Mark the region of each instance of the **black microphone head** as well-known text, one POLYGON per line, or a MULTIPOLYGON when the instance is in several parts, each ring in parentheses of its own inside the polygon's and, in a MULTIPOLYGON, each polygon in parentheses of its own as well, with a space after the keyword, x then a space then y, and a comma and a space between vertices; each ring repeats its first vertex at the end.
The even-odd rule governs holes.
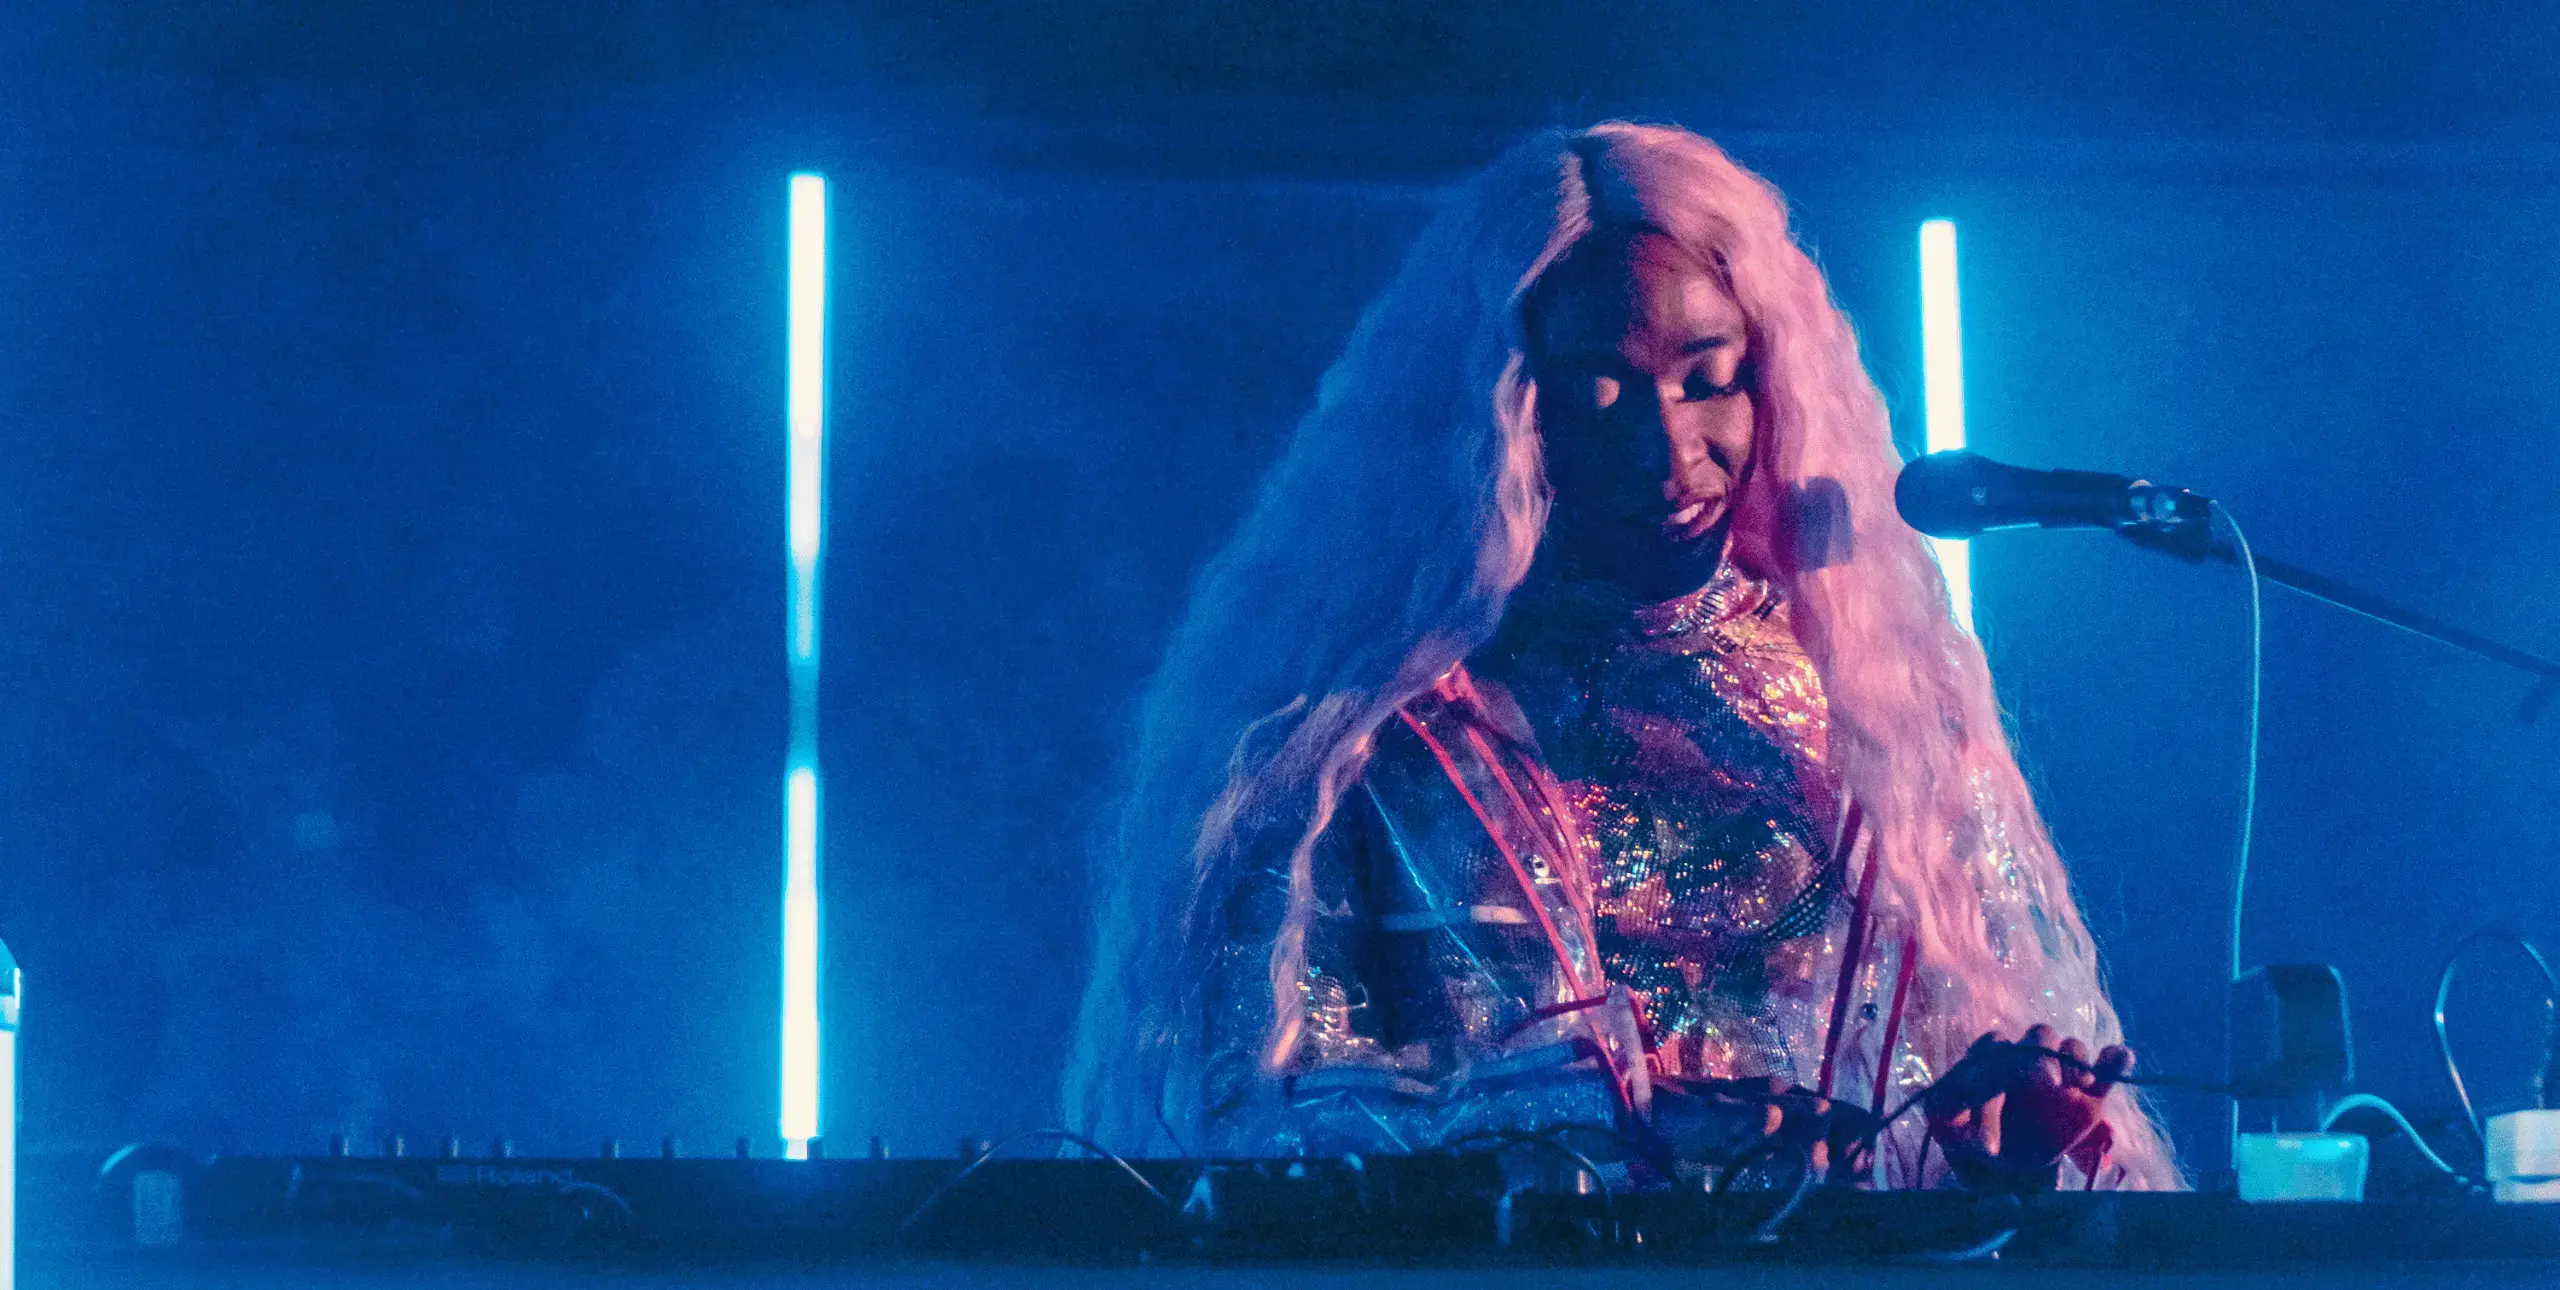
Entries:
POLYGON ((2032 470, 2000 463, 1964 450, 1928 454, 1907 465, 1895 483, 1896 509, 1913 528, 1939 538, 1963 539, 1993 530, 2024 527, 2059 528, 2121 528, 2146 521, 2135 505, 2135 490, 2148 485, 2127 476, 2072 470, 2032 470))
POLYGON ((1896 509, 1907 525, 1929 536, 1948 539, 1971 538, 1997 525, 1987 510, 1994 474, 2015 471, 1969 451, 1955 450, 1927 454, 1908 463, 1897 478, 1894 491, 1896 509))

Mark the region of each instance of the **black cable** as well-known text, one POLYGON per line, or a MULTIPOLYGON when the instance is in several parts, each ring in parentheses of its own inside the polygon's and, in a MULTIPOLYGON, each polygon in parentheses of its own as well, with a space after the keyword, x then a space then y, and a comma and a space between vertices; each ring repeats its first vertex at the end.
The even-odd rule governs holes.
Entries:
POLYGON ((1601 1133, 1634 1148, 1636 1144, 1614 1130, 1591 1125, 1563 1124, 1541 1131, 1490 1129, 1476 1131, 1442 1143, 1440 1150, 1456 1151, 1473 1142, 1498 1142, 1507 1145, 1534 1145, 1547 1147, 1567 1157, 1592 1178, 1601 1196, 1605 1216, 1613 1221, 1616 1216, 1616 1194, 1599 1166, 1591 1157, 1562 1140, 1564 1134, 1579 1131, 1601 1133))
POLYGON ((2117 1078, 2112 1082, 2138 1087, 2192 1091, 2227 1097, 2235 1096, 2231 1084, 2205 1079, 2171 1075, 2141 1076, 2127 1074, 2117 1078))
POLYGON ((2453 1179, 2457 1184, 2467 1187, 2475 1184, 2437 1154, 2395 1105, 2379 1096, 2361 1093, 2348 1096, 2329 1108, 2322 1117, 2319 1130, 2326 1134, 2343 1115, 2359 1110, 2372 1110, 2382 1115, 2410 1140, 2411 1144, 2430 1165, 2453 1179))
MULTIPOLYGON (((1974 1062, 2003 1058, 2050 1058, 2068 1069, 2099 1073, 2092 1063, 2053 1049, 2009 1043, 1967 1056, 1870 1125, 1854 1140, 1859 1150, 1872 1152, 1885 1131, 1974 1062)), ((1492 1129, 1478 1131, 1439 1144, 1442 1150, 1462 1150, 1468 1143, 1541 1144, 1565 1152, 1590 1173, 1602 1188, 1604 1200, 1614 1215, 1614 1194, 1589 1157, 1558 1140, 1562 1134, 1581 1132, 1602 1135, 1642 1155, 1642 1145, 1614 1129, 1590 1124, 1565 1124, 1540 1132, 1492 1129)), ((1722 1195, 1734 1176, 1777 1147, 1798 1146, 1807 1156, 1798 1191, 1810 1191, 1806 1184, 1814 1177, 1808 1145, 1785 1143, 1775 1136, 1765 1137, 1735 1155, 1714 1190, 1722 1195)), ((2228 1084, 2174 1075, 2137 1075, 2128 1073, 2114 1076, 2109 1083, 2141 1087, 2181 1089, 2230 1096, 2228 1084)), ((1793 1197, 1764 1229, 1772 1231, 1802 1206, 1804 1196, 1793 1197)))
POLYGON ((1044 1139, 1077 1146, 1099 1158, 1110 1162, 1172 1216, 1178 1218, 1180 1209, 1127 1160, 1085 1136, 1065 1129, 1041 1128, 1017 1133, 988 1146, 951 1177, 925 1196, 900 1224, 900 1235, 905 1235, 931 1210, 1002 1151, 1021 1142, 1044 1139))
POLYGON ((2478 928, 2464 936, 2447 958, 2439 974, 2432 1015, 2434 1035, 2465 1120, 2486 1156, 2485 1130, 2450 1045, 2446 1012, 2451 986, 2464 957, 2476 942, 2497 941, 2513 945, 2530 960, 2545 982, 2541 1067, 2534 1076, 2536 1106, 2547 1104, 2547 1077, 2560 1051, 2555 1051, 2555 1039, 2560 1037, 2560 978, 2536 946, 2521 935, 2501 928, 2478 928))
POLYGON ((1161 1096, 1154 1107, 1154 1116, 1156 1124, 1164 1133, 1179 1158, 1186 1160, 1197 1158, 1197 1153, 1193 1152, 1181 1139, 1165 1115, 1161 1096))
MULTIPOLYGON (((1592 1158, 1562 1140, 1569 1133, 1590 1133, 1605 1137, 1642 1156, 1645 1146, 1611 1127, 1571 1122, 1540 1131, 1489 1129, 1468 1134, 1441 1144, 1443 1150, 1457 1150, 1476 1142, 1544 1146, 1565 1155, 1592 1177, 1603 1202, 1605 1218, 1616 1219, 1616 1194, 1592 1158)), ((1800 1167, 1791 1194, 1769 1218, 1757 1225, 1748 1241, 1754 1245, 1775 1242, 1780 1228, 1802 1210, 1819 1182, 1809 1144, 1769 1136, 1738 1154, 1719 1176, 1712 1191, 1719 1195, 1730 1195, 1733 1181, 1751 1166, 1786 1150, 1796 1153, 1800 1167)))
POLYGON ((1917 1261, 1946 1263, 1969 1262, 1987 1259, 1999 1253, 2018 1233, 2018 1228, 2005 1228, 1975 1245, 1952 1251, 1918 1251, 1905 1256, 1917 1261))
MULTIPOLYGON (((1896 1122, 1974 1062, 1999 1057, 2024 1057, 2051 1058, 2067 1069, 2099 1073, 2096 1065, 2056 1050, 2006 1042, 1983 1052, 1969 1053, 1933 1082, 1909 1095, 1889 1113, 1882 1116, 1859 1137, 1860 1146, 1873 1151, 1877 1140, 1896 1122)), ((2143 1087, 2184 1089, 2231 1096, 2230 1086, 2188 1077, 2169 1075, 2136 1075, 2128 1073, 2114 1076, 2109 1083, 2143 1087)))
POLYGON ((1735 1181, 1753 1165, 1787 1151, 1795 1153, 1800 1166, 1795 1185, 1787 1198, 1771 1216, 1756 1226, 1746 1242, 1753 1245, 1771 1244, 1777 1240, 1779 1229, 1802 1209, 1815 1189, 1818 1182, 1811 1143, 1768 1137, 1736 1158, 1715 1181, 1714 1194, 1731 1196, 1735 1181))
POLYGON ((1607 1139, 1637 1158, 1643 1158, 1646 1153, 1659 1150, 1659 1144, 1646 1142, 1607 1125, 1573 1122, 1556 1126, 1543 1132, 1550 1137, 1573 1133, 1587 1133, 1607 1139))

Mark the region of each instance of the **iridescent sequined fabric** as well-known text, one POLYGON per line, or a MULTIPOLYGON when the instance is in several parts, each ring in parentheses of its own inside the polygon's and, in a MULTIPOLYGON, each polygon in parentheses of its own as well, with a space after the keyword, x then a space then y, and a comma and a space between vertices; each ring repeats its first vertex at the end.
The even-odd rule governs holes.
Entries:
MULTIPOLYGON (((1312 852, 1313 905, 1293 1027, 1279 1022, 1269 970, 1290 884, 1282 846, 1249 871, 1230 901, 1229 945, 1206 987, 1200 1093, 1207 1151, 1241 1155, 1418 1149, 1488 1132, 1625 1121, 1635 1074, 1570 1050, 1601 1035, 1596 1012, 1570 1006, 1623 986, 1655 1041, 1635 1067, 1650 1078, 1777 1076, 1794 1086, 1823 1086, 1855 1105, 1895 1104, 1934 1078, 1928 1053, 1968 1039, 1939 1033, 1926 1003, 1962 987, 1912 954, 1908 914, 1879 899, 1852 954, 1854 879, 1864 879, 1872 848, 1840 844, 1846 811, 1829 758, 1829 714, 1819 677, 1773 587, 1729 570, 1693 596, 1650 607, 1514 602, 1519 635, 1450 674, 1379 730, 1368 766, 1312 852)), ((2040 971, 2069 930, 2049 917, 2049 894, 2021 864, 1988 785, 1977 785, 1978 804, 1949 840, 1980 896, 1985 931, 2002 963, 2040 971)), ((1879 1181, 1919 1186, 1928 1179, 1917 1120, 1906 1120, 1881 1155, 1879 1181)), ((2086 1008, 2048 1019, 2089 1034, 2096 1020, 2086 1008)))
POLYGON ((1841 858, 1832 854, 1839 813, 1836 788, 1825 764, 1827 715, 1818 674, 1790 629, 1785 605, 1767 584, 1729 571, 1685 599, 1635 610, 1637 628, 1541 692, 1526 687, 1521 700, 1583 825, 1579 842, 1595 884, 1598 939, 1608 976, 1638 992, 1659 1043, 1654 1069, 1665 1075, 1723 1077, 1776 1074, 1809 1084, 1817 975, 1835 954, 1845 904, 1841 858))
MULTIPOLYGON (((1841 863, 1831 853, 1837 796, 1824 765, 1826 721, 1819 681, 1768 585, 1728 574, 1692 596, 1617 619, 1605 639, 1573 643, 1571 666, 1489 682, 1456 672, 1382 729, 1369 768, 1313 855, 1317 913, 1309 928, 1288 1097, 1249 1097, 1273 1015, 1264 964, 1287 878, 1275 860, 1238 908, 1234 957, 1211 987, 1206 1098, 1216 1144, 1226 1150, 1404 1149, 1479 1128, 1607 1120, 1617 1090, 1596 1062, 1484 1078, 1587 1029, 1588 1017, 1540 1015, 1618 983, 1630 989, 1658 1044, 1646 1064, 1654 1075, 1726 1077, 1772 1074, 1811 1084, 1847 922, 1841 863)), ((1856 990, 1865 1024, 1888 977, 1871 963, 1856 990)))
POLYGON ((1567 1124, 1614 1126, 1625 1109, 1614 1071, 1574 1049, 1594 1031, 1588 1013, 1547 1014, 1607 988, 1592 929, 1593 895, 1561 788, 1537 761, 1524 721, 1499 693, 1481 693, 1462 670, 1416 700, 1381 732, 1369 767, 1309 856, 1314 899, 1297 991, 1299 1011, 1275 1087, 1259 1074, 1276 1021, 1268 968, 1272 941, 1283 920, 1288 877, 1277 847, 1229 901, 1229 945, 1206 988, 1203 1099, 1210 1152, 1241 1155, 1414 1150, 1490 1131, 1516 1132, 1567 1124))

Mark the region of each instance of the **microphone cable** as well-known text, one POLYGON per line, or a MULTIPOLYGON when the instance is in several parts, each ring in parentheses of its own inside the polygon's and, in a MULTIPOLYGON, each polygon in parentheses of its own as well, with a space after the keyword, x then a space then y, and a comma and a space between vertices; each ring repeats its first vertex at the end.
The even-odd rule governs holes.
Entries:
MULTIPOLYGON (((2230 884, 2227 975, 2222 1000, 2223 1032, 2227 1049, 2235 1026, 2231 986, 2239 980, 2244 969, 2243 933, 2246 887, 2251 858, 2260 773, 2263 684, 2263 616, 2262 583, 2253 551, 2236 519, 2222 502, 2212 502, 2210 514, 2229 530, 2246 576, 2249 596, 2249 670, 2243 791, 2230 884)), ((2235 1099, 2229 1109, 2227 1146, 2236 1162, 2241 1107, 2235 1099)))

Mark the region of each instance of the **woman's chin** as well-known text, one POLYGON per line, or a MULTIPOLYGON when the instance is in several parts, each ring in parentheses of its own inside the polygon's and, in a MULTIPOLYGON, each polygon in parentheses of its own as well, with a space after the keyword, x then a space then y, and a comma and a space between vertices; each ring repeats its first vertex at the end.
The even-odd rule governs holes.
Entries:
POLYGON ((1552 528, 1538 558, 1550 577, 1605 584, 1632 603, 1649 604, 1678 598, 1699 589, 1715 576, 1724 559, 1731 525, 1722 523, 1693 536, 1666 532, 1657 527, 1552 528))
POLYGON ((1647 549, 1627 560, 1606 577, 1639 603, 1657 603, 1685 596, 1701 588, 1716 575, 1725 555, 1726 529, 1722 524, 1693 538, 1669 539, 1647 544, 1647 549))

